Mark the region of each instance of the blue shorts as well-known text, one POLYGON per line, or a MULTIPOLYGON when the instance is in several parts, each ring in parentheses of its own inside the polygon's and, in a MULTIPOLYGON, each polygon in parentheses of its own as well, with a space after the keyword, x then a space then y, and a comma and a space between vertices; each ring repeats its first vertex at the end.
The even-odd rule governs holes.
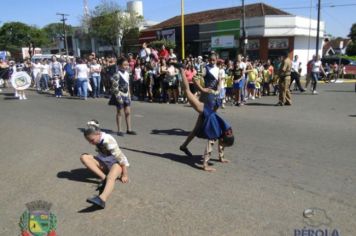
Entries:
POLYGON ((113 156, 107 156, 97 155, 99 156, 95 156, 94 159, 98 161, 105 169, 105 171, 109 172, 113 165, 117 163, 119 164, 118 160, 113 156))
POLYGON ((242 79, 238 82, 234 82, 233 87, 235 89, 242 89, 244 86, 244 81, 245 83, 244 79, 242 79))
POLYGON ((130 97, 126 96, 121 96, 115 97, 117 96, 112 95, 111 99, 110 97, 109 105, 114 105, 119 109, 121 109, 131 105, 131 101, 130 97))
POLYGON ((256 87, 257 86, 253 83, 248 83, 247 86, 248 89, 255 89, 256 87))
POLYGON ((228 87, 227 89, 226 87, 226 96, 229 96, 233 94, 232 88, 233 89, 232 87, 228 87))

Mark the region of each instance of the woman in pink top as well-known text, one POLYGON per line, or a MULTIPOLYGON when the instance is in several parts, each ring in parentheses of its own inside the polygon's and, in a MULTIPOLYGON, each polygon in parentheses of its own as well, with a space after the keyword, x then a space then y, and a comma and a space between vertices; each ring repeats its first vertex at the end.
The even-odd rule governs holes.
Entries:
MULTIPOLYGON (((194 84, 193 79, 196 75, 197 73, 192 63, 192 62, 189 61, 187 64, 185 71, 185 75, 188 81, 190 90, 195 96, 196 94, 196 89, 194 84)), ((187 101, 186 98, 185 94, 184 97, 185 102, 187 101)))

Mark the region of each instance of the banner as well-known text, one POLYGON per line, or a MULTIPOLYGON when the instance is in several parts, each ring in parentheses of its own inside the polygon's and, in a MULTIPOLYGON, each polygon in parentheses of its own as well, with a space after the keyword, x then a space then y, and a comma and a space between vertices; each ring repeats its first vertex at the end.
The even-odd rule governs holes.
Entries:
POLYGON ((212 37, 211 40, 211 47, 214 48, 233 48, 234 46, 234 41, 235 43, 234 36, 232 35, 228 35, 224 36, 220 36, 212 37))
POLYGON ((260 40, 258 39, 249 39, 248 42, 247 46, 247 50, 258 50, 260 47, 260 40))
POLYGON ((268 49, 288 49, 289 47, 289 42, 288 38, 272 38, 268 40, 268 49))
POLYGON ((176 39, 175 33, 175 29, 171 29, 167 30, 162 30, 161 33, 161 39, 166 39, 164 40, 170 41, 175 43, 175 37, 176 39))

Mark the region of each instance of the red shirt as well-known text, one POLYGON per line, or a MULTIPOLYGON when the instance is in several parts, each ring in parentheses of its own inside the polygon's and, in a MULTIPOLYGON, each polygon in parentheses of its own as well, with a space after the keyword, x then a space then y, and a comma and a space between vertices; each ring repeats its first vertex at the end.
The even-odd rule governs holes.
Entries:
POLYGON ((168 58, 169 57, 169 53, 167 49, 162 49, 164 50, 160 50, 159 55, 160 58, 168 58))

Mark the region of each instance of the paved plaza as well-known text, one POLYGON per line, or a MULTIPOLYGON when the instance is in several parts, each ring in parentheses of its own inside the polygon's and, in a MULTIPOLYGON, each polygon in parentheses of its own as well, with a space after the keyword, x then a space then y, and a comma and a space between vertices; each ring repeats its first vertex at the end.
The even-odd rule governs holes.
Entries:
MULTIPOLYGON (((116 132, 114 108, 107 105, 108 99, 90 99, 86 101, 68 98, 57 99, 47 94, 38 94, 33 91, 28 92, 28 100, 20 101, 13 99, 10 89, 0 92, 0 174, 0 235, 18 235, 20 231, 18 223, 27 202, 42 199, 53 203, 52 210, 58 217, 58 235, 74 236, 87 235, 164 235, 196 235, 289 236, 302 229, 318 229, 331 231, 336 230, 342 235, 356 235, 356 96, 353 83, 341 84, 326 84, 318 86, 319 95, 311 95, 310 91, 304 94, 293 94, 293 107, 274 107, 278 100, 274 95, 251 101, 241 108, 229 106, 219 112, 231 122, 237 141, 233 147, 225 149, 225 157, 232 162, 228 164, 217 163, 214 158, 211 162, 217 170, 214 174, 202 171, 200 159, 205 144, 204 140, 194 139, 189 148, 195 157, 186 157, 178 148, 194 125, 197 115, 188 105, 153 104, 141 102, 133 102, 133 124, 138 136, 115 137, 131 164, 129 171, 130 183, 125 185, 118 181, 105 210, 94 211, 84 199, 94 195, 98 180, 83 167, 79 159, 82 152, 94 153, 94 148, 84 139, 80 129, 85 127, 88 120, 97 118, 106 132, 116 132), (315 215, 310 218, 303 218, 303 211, 308 208, 316 208, 315 215)), ((216 146, 213 155, 217 157, 216 146)))

